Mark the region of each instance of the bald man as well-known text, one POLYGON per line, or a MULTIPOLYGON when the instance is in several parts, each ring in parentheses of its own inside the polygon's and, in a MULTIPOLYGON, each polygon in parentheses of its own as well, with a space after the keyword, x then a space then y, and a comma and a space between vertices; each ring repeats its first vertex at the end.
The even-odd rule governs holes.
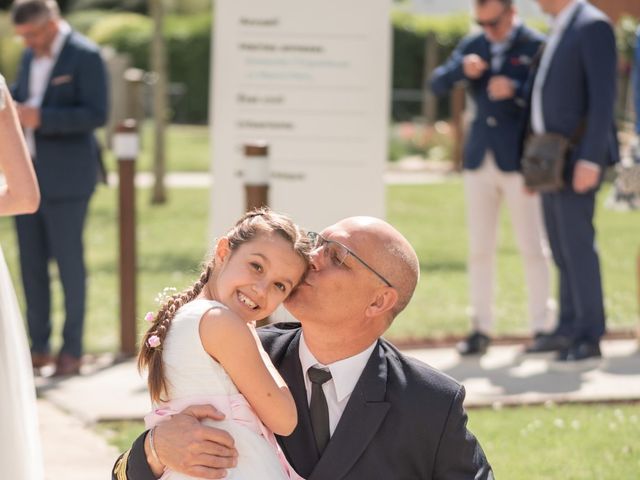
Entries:
MULTIPOLYGON (((493 479, 492 470, 477 440, 466 428, 467 416, 463 408, 464 388, 454 380, 424 364, 402 354, 381 336, 410 301, 419 278, 419 263, 416 253, 407 240, 388 223, 372 217, 353 217, 341 221, 316 234, 310 234, 315 243, 309 276, 286 301, 286 308, 302 323, 282 324, 261 329, 259 338, 291 390, 298 409, 298 425, 290 436, 277 439, 292 467, 306 480, 419 479, 493 479), (321 386, 328 415, 328 443, 320 446, 313 398, 314 392, 307 372, 313 367, 328 371, 332 377, 321 386)), ((209 405, 190 408, 154 428, 155 455, 146 432, 137 439, 132 448, 117 460, 113 473, 113 479, 148 480, 160 477, 165 467, 199 478, 224 478, 236 462, 237 453, 233 447, 233 439, 224 431, 199 424, 201 418, 221 419, 222 415, 209 405)))

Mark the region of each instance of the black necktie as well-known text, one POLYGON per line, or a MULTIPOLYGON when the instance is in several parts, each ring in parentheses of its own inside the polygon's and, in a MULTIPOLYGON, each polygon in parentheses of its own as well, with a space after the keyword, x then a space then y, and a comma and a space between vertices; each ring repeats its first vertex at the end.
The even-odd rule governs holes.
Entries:
POLYGON ((328 408, 322 385, 332 378, 331 373, 328 371, 312 367, 308 369, 308 377, 312 383, 312 387, 310 405, 310 417, 318 451, 321 456, 329 441, 330 435, 328 408))

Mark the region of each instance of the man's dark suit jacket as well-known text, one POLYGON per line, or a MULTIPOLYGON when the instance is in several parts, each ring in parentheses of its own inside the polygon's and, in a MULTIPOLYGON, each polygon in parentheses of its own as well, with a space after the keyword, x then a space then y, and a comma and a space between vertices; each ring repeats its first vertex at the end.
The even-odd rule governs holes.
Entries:
MULTIPOLYGON (((48 81, 41 107, 41 125, 35 130, 36 156, 34 165, 43 199, 53 200, 89 198, 95 188, 98 169, 98 145, 93 133, 96 128, 105 124, 108 112, 107 85, 107 74, 97 46, 73 30, 67 37, 48 81)), ((33 51, 27 48, 23 55, 17 81, 12 90, 12 96, 18 102, 26 102, 29 96, 29 79, 33 51)))
MULTIPOLYGON (((352 394, 341 419, 322 457, 318 458, 310 422, 306 393, 298 351, 301 330, 294 323, 259 329, 260 337, 266 350, 291 390, 298 410, 298 425, 291 436, 277 438, 291 464, 301 476, 309 480, 398 480, 493 479, 491 468, 477 440, 466 428, 467 417, 463 409, 464 387, 449 377, 416 360, 407 358, 383 338, 377 344, 352 394)), ((155 478, 146 463, 143 434, 134 444, 129 456, 127 473, 129 480, 150 480, 155 478)))
POLYGON ((475 104, 476 110, 467 137, 464 150, 464 168, 474 170, 482 164, 487 150, 491 150, 500 169, 509 172, 519 170, 523 138, 527 122, 526 99, 526 86, 531 64, 537 53, 543 40, 542 34, 521 25, 516 28, 510 45, 504 54, 504 58, 500 71, 494 72, 489 68, 479 79, 466 79, 463 70, 463 59, 466 54, 477 54, 491 66, 491 44, 483 33, 471 35, 462 40, 446 62, 434 71, 430 81, 433 92, 437 95, 443 95, 450 91, 456 83, 466 81, 468 92, 475 104), (487 90, 491 76, 505 76, 514 81, 517 87, 515 97, 511 99, 496 101, 490 99, 487 90))
POLYGON ((619 151, 614 118, 617 78, 616 42, 613 29, 608 18, 599 10, 586 2, 578 7, 564 32, 551 60, 542 91, 542 109, 546 131, 559 133, 572 138, 582 122, 586 122, 586 128, 577 145, 573 150, 565 171, 565 180, 570 186, 576 162, 582 159, 599 164, 602 169, 619 161, 619 151))

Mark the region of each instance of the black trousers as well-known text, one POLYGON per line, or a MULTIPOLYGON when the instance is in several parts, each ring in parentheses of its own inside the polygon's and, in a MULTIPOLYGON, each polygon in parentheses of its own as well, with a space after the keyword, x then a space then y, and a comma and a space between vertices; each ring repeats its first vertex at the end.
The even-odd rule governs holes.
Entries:
POLYGON ((576 342, 583 341, 598 342, 605 332, 605 315, 599 258, 596 243, 596 233, 593 223, 596 195, 594 191, 583 194, 574 193, 569 187, 558 192, 542 194, 542 200, 545 223, 554 260, 559 272, 559 320, 556 333, 572 338, 576 342))
POLYGON ((27 310, 26 316, 30 335, 32 352, 43 353, 50 353, 51 317, 51 298, 49 264, 52 259, 56 261, 64 295, 65 317, 62 352, 78 357, 82 356, 82 340, 86 298, 86 273, 83 249, 83 231, 89 200, 89 199, 42 200, 39 210, 33 214, 16 216, 16 225, 20 255, 20 263, 27 310))

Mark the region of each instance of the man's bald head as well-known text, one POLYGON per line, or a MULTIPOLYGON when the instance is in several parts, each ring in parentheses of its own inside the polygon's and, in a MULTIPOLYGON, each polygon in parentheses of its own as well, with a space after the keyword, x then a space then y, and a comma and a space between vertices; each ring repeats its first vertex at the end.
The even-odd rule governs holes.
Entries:
POLYGON ((365 216, 356 216, 347 218, 335 224, 334 228, 344 230, 358 246, 357 253, 362 255, 373 268, 391 283, 398 293, 398 299, 391 312, 391 320, 397 316, 408 304, 415 290, 420 274, 420 269, 417 254, 406 238, 396 229, 388 223, 378 218, 365 216))

